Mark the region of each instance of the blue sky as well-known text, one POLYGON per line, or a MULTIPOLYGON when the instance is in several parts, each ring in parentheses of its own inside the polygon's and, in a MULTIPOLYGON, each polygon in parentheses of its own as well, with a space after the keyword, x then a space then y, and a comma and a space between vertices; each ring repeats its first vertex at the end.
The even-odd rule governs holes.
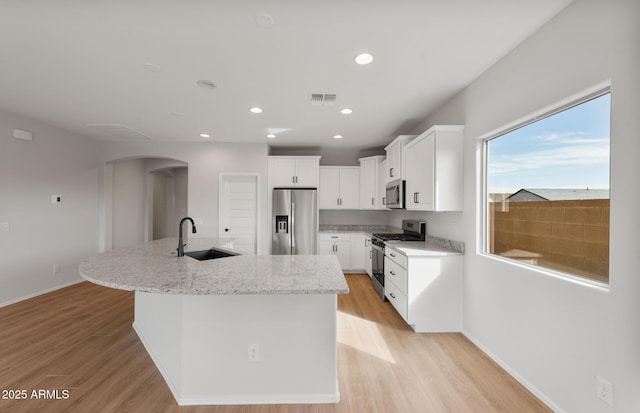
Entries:
POLYGON ((489 143, 488 191, 492 193, 507 192, 514 192, 522 188, 609 188, 610 94, 606 94, 579 105, 493 139, 489 143))

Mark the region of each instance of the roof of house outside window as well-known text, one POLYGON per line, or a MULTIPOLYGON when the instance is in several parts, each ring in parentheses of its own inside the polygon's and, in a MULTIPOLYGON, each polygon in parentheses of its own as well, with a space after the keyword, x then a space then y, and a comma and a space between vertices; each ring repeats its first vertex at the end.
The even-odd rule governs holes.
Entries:
POLYGON ((566 200, 606 199, 609 198, 609 189, 594 189, 586 188, 582 189, 576 188, 523 188, 505 198, 506 200, 513 201, 542 201, 547 200, 551 201, 566 200))

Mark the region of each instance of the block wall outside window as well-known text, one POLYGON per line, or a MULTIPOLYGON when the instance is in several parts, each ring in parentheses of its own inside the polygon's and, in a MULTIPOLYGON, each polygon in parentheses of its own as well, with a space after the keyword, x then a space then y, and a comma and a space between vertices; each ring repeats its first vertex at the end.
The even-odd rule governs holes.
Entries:
POLYGON ((596 199, 592 200, 499 202, 491 202, 489 211, 491 226, 489 253, 499 255, 567 273, 571 273, 602 282, 608 282, 609 274, 609 199, 596 199))

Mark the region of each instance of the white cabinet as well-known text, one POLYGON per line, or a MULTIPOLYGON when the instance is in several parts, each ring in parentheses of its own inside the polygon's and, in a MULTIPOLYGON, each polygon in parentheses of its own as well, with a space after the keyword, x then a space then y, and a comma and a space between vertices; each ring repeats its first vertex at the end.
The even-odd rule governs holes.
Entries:
MULTIPOLYGON (((350 256, 350 270, 356 270, 361 271, 365 269, 365 253, 364 249, 365 241, 365 235, 360 233, 351 233, 350 256)), ((368 254, 366 257, 368 258, 368 254)))
POLYGON ((379 191, 380 187, 378 184, 379 176, 380 178, 379 170, 381 163, 385 158, 384 156, 373 156, 359 159, 360 165, 360 200, 359 205, 360 209, 383 209, 384 207, 381 203, 382 195, 379 191))
POLYGON ((458 255, 435 256, 423 255, 406 257, 399 249, 386 246, 384 262, 385 284, 385 295, 390 302, 402 317, 412 328, 416 332, 460 332, 462 327, 462 256, 458 255))
POLYGON ((462 151, 462 134, 464 126, 453 125, 449 126, 435 126, 429 129, 405 146, 406 209, 411 210, 436 211, 462 211, 463 160, 462 151))
POLYGON ((337 233, 322 233, 318 235, 319 241, 318 243, 319 247, 319 255, 328 255, 332 254, 337 256, 340 265, 343 270, 351 268, 351 234, 337 233))
POLYGON ((364 263, 364 268, 367 274, 372 278, 372 254, 371 237, 367 235, 364 235, 363 251, 364 263))
POLYGON ((378 172, 378 176, 377 189, 378 187, 377 195, 379 204, 381 209, 388 209, 386 206, 386 194, 387 174, 387 161, 385 160, 379 164, 378 172))
POLYGON ((303 156, 299 157, 287 156, 269 156, 269 175, 271 187, 306 187, 317 188, 319 184, 319 156, 303 156))
POLYGON ((350 167, 320 166, 319 207, 319 209, 359 209, 359 167, 350 167))
POLYGON ((387 164, 386 167, 386 183, 400 179, 405 179, 403 165, 403 156, 404 148, 408 142, 416 136, 414 135, 400 135, 393 140, 390 144, 385 147, 387 164))

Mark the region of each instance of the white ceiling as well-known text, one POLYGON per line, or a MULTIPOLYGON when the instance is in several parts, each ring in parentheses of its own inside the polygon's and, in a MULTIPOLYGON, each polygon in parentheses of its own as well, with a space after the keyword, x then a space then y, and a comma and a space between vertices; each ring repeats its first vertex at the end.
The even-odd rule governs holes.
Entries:
POLYGON ((569 4, 571 0, 349 0, 172 0, 139 1, 97 0, 0 0, 0 107, 97 139, 118 139, 109 134, 90 128, 86 124, 120 124, 148 136, 151 141, 203 141, 199 133, 211 133, 211 141, 268 143, 277 146, 302 146, 375 148, 389 142, 395 135, 409 132, 434 109, 453 96, 569 4), (311 93, 337 93, 336 105, 329 107, 315 107, 308 102, 311 93), (369 51, 376 59, 368 66, 357 66, 352 59, 360 51, 369 51), (202 89, 195 83, 203 78, 216 84, 213 90, 202 89), (265 138, 270 128, 283 129, 274 140, 265 138), (264 112, 255 116, 247 110, 252 106, 260 106, 264 112), (353 109, 353 115, 343 115, 338 111, 345 106, 353 109), (144 68, 148 62, 161 68, 157 73, 144 68), (340 141, 332 138, 336 134, 345 136, 340 141), (271 17, 273 26, 264 27, 271 17))

